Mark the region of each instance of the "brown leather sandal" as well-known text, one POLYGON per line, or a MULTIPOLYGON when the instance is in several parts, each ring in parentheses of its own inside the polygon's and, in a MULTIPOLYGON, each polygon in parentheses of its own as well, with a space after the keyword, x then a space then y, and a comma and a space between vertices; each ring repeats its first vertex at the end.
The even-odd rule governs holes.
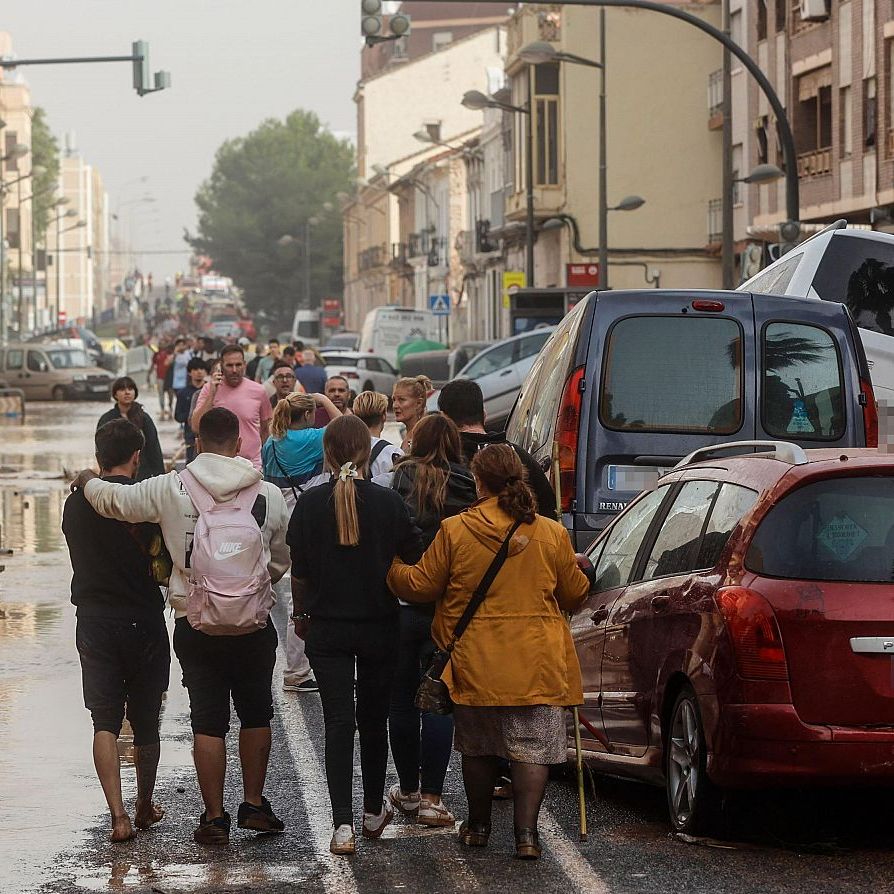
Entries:
POLYGON ((539 836, 537 831, 532 829, 515 829, 516 855, 517 859, 531 860, 540 858, 542 852, 539 842, 539 836))
POLYGON ((460 842, 467 846, 476 847, 483 847, 487 846, 491 830, 491 824, 473 823, 463 820, 458 831, 458 838, 460 842))

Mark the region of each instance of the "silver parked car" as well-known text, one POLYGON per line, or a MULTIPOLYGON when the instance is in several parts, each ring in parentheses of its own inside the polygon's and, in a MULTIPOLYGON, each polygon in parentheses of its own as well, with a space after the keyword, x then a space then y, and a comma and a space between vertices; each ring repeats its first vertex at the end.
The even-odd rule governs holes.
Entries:
MULTIPOLYGON (((541 349, 555 330, 554 325, 536 329, 498 342, 482 350, 457 374, 456 378, 467 378, 477 382, 483 392, 487 428, 500 431, 504 427, 518 396, 521 386, 541 349)), ((437 391, 429 400, 428 410, 437 411, 437 391)))
POLYGON ((368 390, 382 393, 391 396, 394 384, 398 378, 398 373, 385 358, 372 354, 339 350, 339 351, 323 353, 327 378, 337 375, 346 378, 351 389, 357 393, 368 390))

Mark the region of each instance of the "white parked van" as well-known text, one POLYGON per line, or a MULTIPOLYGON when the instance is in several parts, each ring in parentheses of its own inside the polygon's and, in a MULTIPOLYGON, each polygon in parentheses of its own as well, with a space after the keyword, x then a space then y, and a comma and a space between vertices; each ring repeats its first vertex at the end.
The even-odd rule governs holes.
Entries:
POLYGON ((292 341, 300 341, 309 346, 318 347, 320 342, 320 310, 298 309, 293 319, 292 332, 292 341))
POLYGON ((875 396, 894 405, 894 235, 874 231, 846 229, 846 220, 839 220, 808 239, 739 287, 740 291, 758 294, 788 295, 843 303, 847 306, 858 327, 869 363, 875 396))
POLYGON ((403 343, 419 340, 439 340, 439 321, 432 312, 400 307, 387 306, 375 308, 368 313, 362 328, 359 351, 363 353, 372 353, 387 359, 392 366, 398 367, 397 349, 403 343))

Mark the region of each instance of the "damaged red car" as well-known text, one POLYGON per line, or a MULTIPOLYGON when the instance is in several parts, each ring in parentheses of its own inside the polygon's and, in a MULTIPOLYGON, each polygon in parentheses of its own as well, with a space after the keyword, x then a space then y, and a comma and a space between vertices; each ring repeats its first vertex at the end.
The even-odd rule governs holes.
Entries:
POLYGON ((804 450, 789 443, 745 442, 695 451, 633 502, 595 542, 589 554, 595 568, 595 584, 586 603, 571 620, 584 680, 585 702, 579 713, 585 758, 598 770, 664 785, 673 828, 692 833, 711 831, 721 818, 727 790, 785 785, 894 784, 894 458, 875 449, 804 450))

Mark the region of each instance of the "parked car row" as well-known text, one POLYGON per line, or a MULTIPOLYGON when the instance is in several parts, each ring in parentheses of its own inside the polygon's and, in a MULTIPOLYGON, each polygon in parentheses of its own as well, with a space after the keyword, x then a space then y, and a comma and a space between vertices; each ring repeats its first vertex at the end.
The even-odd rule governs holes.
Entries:
POLYGON ((56 342, 30 342, 26 343, 11 343, 0 348, 0 377, 6 380, 11 387, 20 388, 28 400, 46 400, 87 399, 108 400, 113 379, 109 372, 95 365, 82 348, 56 342))

